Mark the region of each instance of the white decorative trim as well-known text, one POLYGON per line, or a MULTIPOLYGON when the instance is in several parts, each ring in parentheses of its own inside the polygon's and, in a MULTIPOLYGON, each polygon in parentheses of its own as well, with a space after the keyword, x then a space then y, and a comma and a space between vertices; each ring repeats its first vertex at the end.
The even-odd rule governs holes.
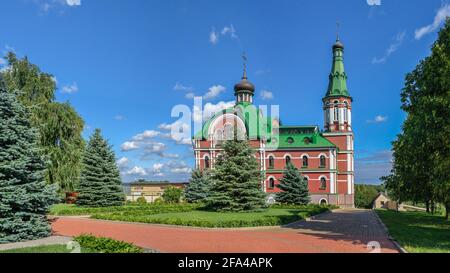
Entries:
POLYGON ((322 202, 323 199, 325 201, 325 205, 328 205, 328 200, 325 198, 321 198, 319 201, 319 206, 322 202))

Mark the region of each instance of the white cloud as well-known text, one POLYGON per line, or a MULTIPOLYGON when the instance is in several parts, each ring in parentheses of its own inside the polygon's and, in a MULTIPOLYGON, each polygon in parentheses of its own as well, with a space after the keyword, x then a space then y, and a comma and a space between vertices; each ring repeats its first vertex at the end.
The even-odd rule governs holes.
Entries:
POLYGON ((235 101, 223 102, 225 101, 221 101, 215 104, 211 103, 206 103, 203 107, 203 118, 200 112, 200 109, 196 106, 194 106, 193 117, 193 121, 196 122, 205 121, 211 117, 216 113, 220 111, 231 107, 235 105, 235 101))
POLYGON ((128 158, 124 157, 121 157, 118 161, 117 159, 117 163, 116 161, 118 167, 120 168, 124 168, 128 166, 129 162, 130 162, 128 158))
POLYGON ((404 31, 397 33, 393 40, 394 40, 386 50, 384 56, 383 56, 379 58, 375 57, 372 59, 372 63, 375 64, 382 64, 386 62, 389 57, 390 56, 395 52, 398 50, 398 49, 402 44, 406 35, 406 32, 404 31))
POLYGON ((264 100, 269 100, 273 99, 273 93, 270 91, 266 90, 262 90, 260 96, 261 94, 261 98, 264 100))
POLYGON ((133 168, 125 172, 128 175, 138 175, 145 176, 147 175, 147 171, 143 168, 139 166, 134 166, 133 168))
POLYGON ((164 164, 160 163, 156 163, 154 164, 153 165, 152 170, 157 173, 161 173, 161 171, 164 166, 164 164))
POLYGON ((78 86, 76 82, 71 83, 73 84, 63 86, 61 92, 61 93, 68 94, 72 94, 78 92, 79 90, 78 86))
POLYGON ((142 133, 136 135, 131 139, 134 141, 142 141, 148 139, 153 138, 160 135, 161 133, 159 131, 151 130, 147 130, 142 133))
POLYGON ((132 141, 126 141, 128 142, 124 142, 121 146, 121 150, 124 151, 128 151, 135 150, 139 148, 139 146, 136 142, 132 141))
POLYGON ((239 37, 236 35, 236 31, 233 25, 234 24, 230 24, 230 26, 226 26, 222 29, 221 33, 222 35, 226 35, 229 34, 231 38, 236 39, 239 37))
POLYGON ((116 120, 121 121, 126 120, 126 117, 121 115, 117 115, 113 118, 116 120))
POLYGON ((218 38, 219 40, 218 34, 214 29, 214 27, 210 33, 209 38, 210 43, 213 43, 211 44, 216 45, 218 42, 218 38))
POLYGON ((191 173, 192 169, 187 167, 182 167, 184 168, 174 168, 170 170, 173 173, 191 173))
POLYGON ((385 122, 389 119, 388 118, 387 116, 377 115, 374 119, 371 120, 367 120, 367 123, 380 123, 385 122))
POLYGON ((186 92, 185 98, 188 99, 193 99, 195 96, 196 95, 192 92, 188 92, 187 94, 186 92))
POLYGON ((66 0, 67 5, 72 6, 80 6, 81 4, 81 0, 66 0))
POLYGON ((415 39, 417 40, 421 39, 424 35, 428 34, 436 30, 441 24, 445 22, 446 18, 450 16, 450 4, 444 4, 437 12, 437 13, 434 18, 433 23, 415 30, 415 39))
POLYGON ((208 91, 203 97, 205 100, 212 99, 220 95, 220 93, 224 92, 226 89, 226 88, 220 85, 215 85, 211 87, 210 87, 208 91))
POLYGON ((193 87, 187 86, 184 85, 177 82, 173 88, 174 90, 179 91, 192 91, 193 89, 193 87))
POLYGON ((380 6, 381 4, 381 0, 366 0, 368 5, 371 6, 380 6))
POLYGON ((2 66, 6 64, 6 60, 2 58, 0 58, 0 65, 2 65, 2 66))

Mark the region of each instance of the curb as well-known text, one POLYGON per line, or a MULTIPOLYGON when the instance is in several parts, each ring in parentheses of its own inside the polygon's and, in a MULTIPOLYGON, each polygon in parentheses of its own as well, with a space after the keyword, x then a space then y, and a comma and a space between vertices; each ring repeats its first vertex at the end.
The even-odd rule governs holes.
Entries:
POLYGON ((384 231, 388 236, 388 238, 400 252, 401 253, 408 253, 395 239, 395 238, 391 236, 388 229, 384 223, 382 221, 378 214, 373 210, 372 211, 372 212, 375 216, 379 223, 382 227, 384 231))

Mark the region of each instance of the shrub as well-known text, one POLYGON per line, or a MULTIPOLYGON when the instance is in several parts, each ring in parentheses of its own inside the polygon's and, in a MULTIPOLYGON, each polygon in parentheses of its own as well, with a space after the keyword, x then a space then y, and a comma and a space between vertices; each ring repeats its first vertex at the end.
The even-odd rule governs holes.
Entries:
POLYGON ((163 194, 162 197, 165 202, 170 203, 179 203, 181 198, 182 193, 182 189, 172 186, 170 186, 165 189, 163 194))
POLYGON ((97 237, 90 235, 81 235, 74 238, 74 240, 80 244, 81 248, 84 248, 94 252, 107 253, 141 253, 144 251, 140 248, 130 243, 119 241, 109 238, 101 237, 97 237))
POLYGON ((147 204, 147 201, 145 197, 143 196, 141 196, 137 198, 136 201, 138 204, 147 204))

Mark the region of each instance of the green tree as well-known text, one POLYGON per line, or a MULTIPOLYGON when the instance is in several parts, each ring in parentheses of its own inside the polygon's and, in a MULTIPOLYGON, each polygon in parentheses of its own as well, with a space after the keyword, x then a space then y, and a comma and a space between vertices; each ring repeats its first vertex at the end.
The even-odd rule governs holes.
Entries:
POLYGON ((387 189, 401 200, 417 201, 422 200, 427 204, 427 211, 431 204, 432 210, 436 201, 445 205, 447 220, 450 209, 450 153, 450 32, 450 18, 447 18, 445 25, 439 32, 438 38, 432 46, 431 55, 420 62, 413 71, 407 74, 404 87, 401 94, 402 109, 407 113, 407 117, 402 127, 402 132, 393 143, 394 159, 392 174, 384 178, 387 189))
POLYGON ((265 194, 261 188, 261 174, 258 162, 254 156, 254 152, 251 148, 246 140, 238 140, 235 132, 234 139, 225 141, 223 145, 223 155, 218 157, 214 168, 211 172, 211 182, 210 193, 206 200, 207 205, 212 209, 218 211, 248 211, 261 209, 265 204, 265 194))
POLYGON ((77 198, 77 204, 83 206, 101 207, 108 206, 116 206, 124 204, 124 194, 118 167, 117 167, 114 153, 111 147, 101 135, 100 129, 96 129, 89 141, 83 158, 83 165, 80 182, 78 188, 79 194, 77 198))
POLYGON ((191 177, 190 182, 185 189, 184 194, 184 198, 189 202, 201 202, 205 201, 208 196, 209 192, 209 183, 205 173, 199 170, 194 170, 192 173, 191 177))
POLYGON ((355 184, 355 205, 358 209, 359 208, 371 209, 372 207, 373 202, 375 198, 379 193, 383 191, 383 186, 379 185, 371 185, 359 184, 355 184))
POLYGON ((162 195, 162 200, 163 198, 164 202, 171 203, 179 203, 181 199, 182 193, 182 189, 172 186, 168 186, 164 191, 162 195))
POLYGON ((283 173, 283 177, 277 187, 283 191, 276 194, 276 201, 281 203, 290 204, 295 204, 302 205, 310 203, 310 198, 307 181, 301 175, 297 168, 293 164, 289 163, 283 173))
POLYGON ((12 242, 35 239, 47 236, 52 232, 46 217, 49 206, 57 201, 55 187, 46 183, 44 178, 45 168, 45 162, 39 152, 37 143, 38 135, 29 122, 29 112, 17 100, 15 94, 7 92, 0 74, 0 192, 0 243, 12 242))
POLYGON ((6 58, 8 62, 8 68, 2 72, 7 88, 10 92, 14 92, 21 103, 29 109, 31 125, 39 131, 39 144, 41 153, 49 159, 46 174, 46 179, 49 184, 57 184, 60 192, 69 191, 73 191, 79 178, 84 142, 81 134, 84 126, 84 122, 79 115, 68 102, 64 103, 60 103, 55 101, 56 84, 53 75, 42 72, 39 67, 29 62, 28 58, 18 59, 14 53, 10 52, 6 58))

